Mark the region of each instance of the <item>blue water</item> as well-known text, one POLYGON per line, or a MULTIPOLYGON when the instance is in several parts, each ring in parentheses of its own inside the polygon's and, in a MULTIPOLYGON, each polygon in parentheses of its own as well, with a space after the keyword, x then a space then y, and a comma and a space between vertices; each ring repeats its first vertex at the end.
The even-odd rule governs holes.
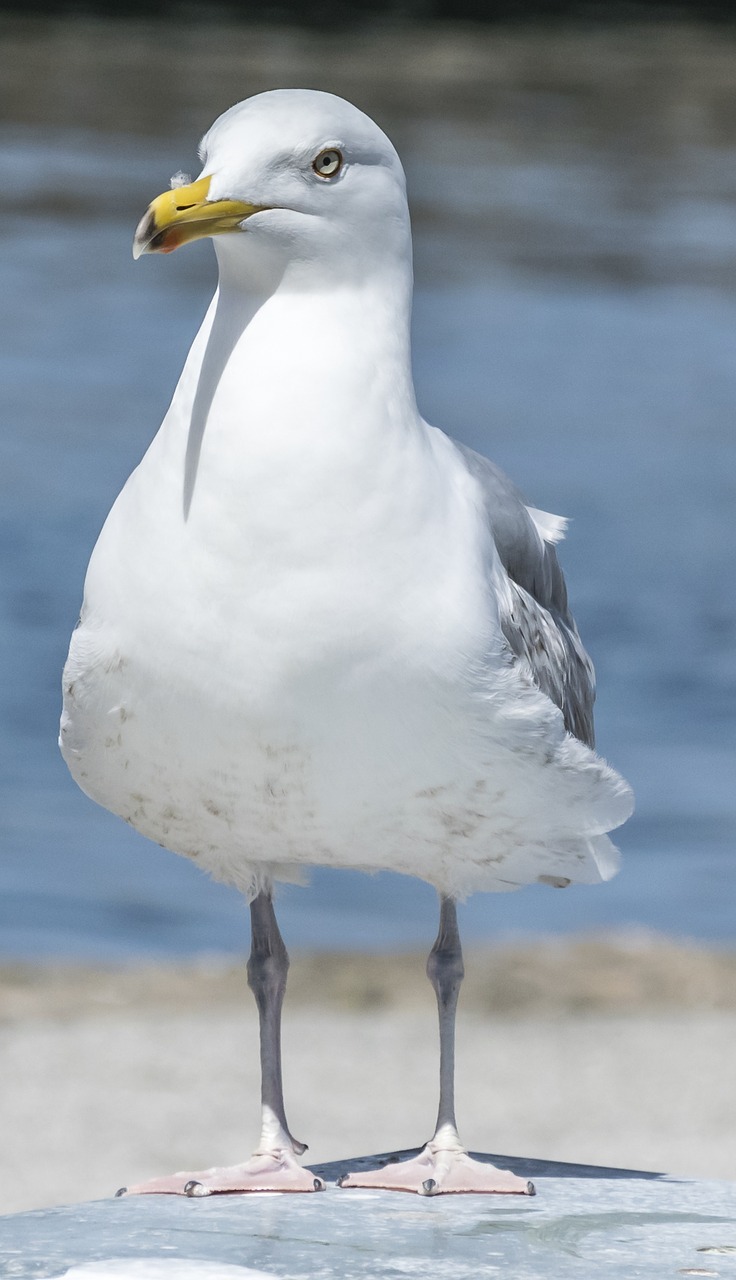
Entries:
MULTIPOLYGON (((566 144, 543 156, 513 145, 477 147, 478 120, 460 117, 449 123, 428 117, 395 121, 409 173, 418 245, 414 367, 424 415, 496 459, 541 507, 573 517, 562 553, 576 615, 599 672, 599 749, 634 783, 638 813, 619 834, 625 869, 605 888, 476 896, 462 910, 468 940, 617 928, 655 929, 717 943, 736 942, 736 802, 734 798, 736 369, 736 136, 719 140, 719 150, 681 145, 653 177, 612 150, 604 130, 599 150, 572 125, 566 144)), ((60 671, 77 614, 88 553, 112 500, 160 422, 179 369, 214 285, 211 246, 195 245, 169 258, 131 262, 130 241, 137 217, 174 169, 195 165, 181 137, 103 133, 89 119, 83 128, 24 121, 6 130, 0 143, 4 187, 0 239, 2 434, 0 438, 0 552, 2 559, 0 730, 0 956, 110 959, 246 948, 248 914, 237 894, 210 882, 183 860, 154 847, 86 799, 70 781, 56 748, 60 671)), ((309 888, 284 888, 279 906, 283 930, 291 945, 360 948, 425 946, 434 934, 436 909, 432 890, 410 879, 317 871, 309 888)))

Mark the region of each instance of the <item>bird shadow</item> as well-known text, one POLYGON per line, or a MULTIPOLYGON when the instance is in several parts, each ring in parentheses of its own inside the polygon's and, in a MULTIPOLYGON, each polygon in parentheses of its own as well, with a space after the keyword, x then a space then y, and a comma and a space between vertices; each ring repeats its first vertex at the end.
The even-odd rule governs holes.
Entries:
POLYGON ((214 317, 203 359, 191 413, 187 442, 185 461, 183 499, 183 509, 184 521, 188 520, 195 488, 204 433, 214 397, 227 362, 244 328, 243 317, 229 304, 229 300, 219 294, 214 317))
MULTIPOLYGON (((624 1169, 474 1152, 470 1152, 471 1158, 484 1163, 488 1163, 526 1178, 547 1177, 584 1179, 584 1178, 657 1180, 669 1176, 659 1172, 624 1169)), ((327 1181, 333 1181, 347 1173, 379 1169, 391 1164, 417 1156, 423 1148, 415 1148, 324 1163, 309 1166, 315 1174, 327 1181)))

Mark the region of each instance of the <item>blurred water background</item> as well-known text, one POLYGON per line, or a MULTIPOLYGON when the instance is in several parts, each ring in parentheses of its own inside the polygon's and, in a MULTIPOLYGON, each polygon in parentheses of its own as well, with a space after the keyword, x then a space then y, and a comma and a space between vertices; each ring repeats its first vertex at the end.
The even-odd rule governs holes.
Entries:
MULTIPOLYGON (((477 896, 462 909, 465 938, 475 940, 605 929, 659 930, 722 945, 736 941, 736 804, 734 800, 736 337, 736 36, 733 29, 681 24, 514 28, 440 25, 303 29, 226 23, 0 16, 0 299, 1 352, 0 527, 2 578, 0 717, 0 956, 105 960, 247 947, 247 913, 240 898, 93 805, 71 783, 56 748, 60 674, 92 544, 115 495, 156 430, 216 278, 210 244, 133 264, 129 245, 139 215, 177 169, 197 171, 195 143, 214 117, 233 102, 268 87, 304 86, 335 90, 372 114, 393 138, 406 164, 416 238, 415 363, 419 400, 426 417, 499 461, 538 506, 573 517, 562 555, 580 628, 598 668, 598 746, 636 787, 638 813, 620 834, 625 868, 604 888, 477 896)), ((283 890, 279 910, 287 942, 304 948, 397 948, 429 944, 435 927, 434 893, 411 879, 316 871, 310 887, 283 890)))

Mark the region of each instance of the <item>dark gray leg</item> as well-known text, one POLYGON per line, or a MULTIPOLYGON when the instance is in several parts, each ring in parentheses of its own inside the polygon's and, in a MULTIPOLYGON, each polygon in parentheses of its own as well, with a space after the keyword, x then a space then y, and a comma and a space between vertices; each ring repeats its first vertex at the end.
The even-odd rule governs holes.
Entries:
POLYGON ((289 957, 277 924, 270 892, 263 891, 257 896, 250 906, 252 933, 251 951, 247 966, 248 983, 254 994, 259 1014, 260 1034, 262 1129, 259 1152, 269 1152, 289 1146, 298 1155, 308 1149, 291 1135, 286 1119, 283 1098, 281 1052, 281 1015, 289 964, 289 957))
POLYGON ((289 962, 288 955, 277 925, 270 892, 261 892, 251 905, 252 943, 247 969, 248 982, 254 993, 259 1012, 260 1034, 262 1125, 258 1148, 246 1162, 228 1167, 215 1167, 191 1173, 182 1172, 128 1187, 127 1194, 167 1193, 199 1197, 217 1193, 261 1191, 310 1192, 324 1190, 325 1183, 310 1170, 299 1166, 294 1156, 306 1150, 305 1146, 294 1139, 288 1128, 283 1104, 280 1031, 281 1014, 289 962))
POLYGON ((488 1162, 472 1160, 458 1138, 454 1102, 455 1019, 459 992, 464 972, 455 901, 448 896, 441 896, 439 931, 427 961, 427 973, 437 996, 440 1039, 440 1095, 435 1134, 417 1156, 403 1161, 386 1161, 381 1168, 348 1173, 338 1181, 341 1187, 369 1187, 400 1191, 414 1191, 427 1196, 452 1193, 534 1194, 531 1183, 509 1172, 498 1169, 488 1162))
POLYGON ((455 1032, 456 1012, 460 988, 465 973, 454 899, 442 896, 441 900, 439 930, 427 962, 427 974, 435 991, 438 1006, 440 1045, 440 1095, 435 1134, 435 1141, 441 1133, 459 1147, 454 1106, 455 1032))

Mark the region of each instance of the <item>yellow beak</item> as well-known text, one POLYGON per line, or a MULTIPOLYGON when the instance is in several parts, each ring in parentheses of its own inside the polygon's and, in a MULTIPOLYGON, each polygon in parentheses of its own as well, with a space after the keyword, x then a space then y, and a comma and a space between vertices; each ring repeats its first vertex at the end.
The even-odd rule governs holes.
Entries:
POLYGON ((234 200, 207 201, 212 176, 206 176, 193 183, 164 192, 151 203, 136 229, 133 244, 133 256, 136 260, 144 253, 158 252, 170 253, 184 243, 200 238, 237 230, 242 222, 253 213, 261 211, 264 207, 234 200))

